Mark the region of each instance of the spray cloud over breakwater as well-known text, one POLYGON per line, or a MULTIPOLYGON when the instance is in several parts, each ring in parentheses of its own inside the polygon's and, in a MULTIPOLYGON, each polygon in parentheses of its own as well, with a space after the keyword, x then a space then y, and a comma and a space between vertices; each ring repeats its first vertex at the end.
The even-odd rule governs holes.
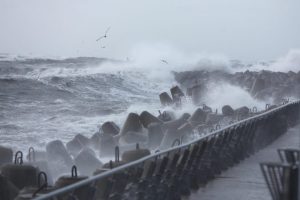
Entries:
MULTIPOLYGON (((212 72, 216 70, 233 73, 237 70, 225 56, 197 54, 188 55, 165 45, 158 45, 150 47, 146 45, 141 45, 133 49, 127 61, 119 61, 95 58, 42 59, 31 58, 13 59, 2 56, 0 63, 0 74, 1 111, 1 143, 15 148, 24 150, 31 146, 43 147, 49 140, 60 139, 65 142, 69 141, 74 135, 79 134, 90 136, 97 131, 100 124, 106 121, 114 121, 121 126, 129 112, 139 112, 146 110, 157 116, 160 105, 158 98, 158 94, 177 84, 173 72, 194 71, 199 71, 203 70, 212 72), (168 64, 161 62, 162 58, 166 60, 168 64)), ((249 106, 256 106, 261 109, 266 102, 256 100, 240 87, 226 82, 225 84, 211 80, 208 86, 208 90, 202 101, 211 107, 220 109, 223 104, 230 103, 235 109, 242 104, 249 106)), ((188 106, 179 112, 186 112, 194 110, 195 106, 188 106)))

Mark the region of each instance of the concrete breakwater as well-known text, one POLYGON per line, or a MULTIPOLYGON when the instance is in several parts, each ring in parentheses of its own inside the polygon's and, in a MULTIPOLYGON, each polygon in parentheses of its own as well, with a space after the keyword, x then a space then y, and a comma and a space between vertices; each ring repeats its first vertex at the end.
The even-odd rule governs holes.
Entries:
POLYGON ((220 114, 212 111, 207 105, 196 109, 192 114, 184 113, 180 118, 174 118, 171 113, 165 112, 156 117, 147 111, 143 111, 140 115, 131 112, 121 128, 112 122, 107 122, 102 125, 102 131, 89 138, 79 135, 65 145, 57 139, 47 144, 45 152, 36 152, 30 147, 27 162, 23 162, 23 156, 20 151, 15 154, 14 164, 12 164, 12 151, 8 148, 3 148, 4 161, 1 167, 1 178, 10 195, 8 199, 13 199, 18 195, 18 199, 29 199, 36 197, 47 198, 56 196, 60 199, 66 199, 73 195, 80 199, 176 199, 189 194, 191 189, 197 189, 223 170, 233 165, 271 142, 284 133, 287 128, 296 124, 299 116, 299 102, 285 103, 284 105, 272 106, 266 106, 266 110, 260 112, 250 109, 241 116, 243 109, 234 110, 228 105, 224 106, 220 114), (103 164, 98 158, 104 156, 115 156, 115 159, 103 164), (66 176, 62 176, 54 183, 57 177, 64 173, 70 173, 66 176), (180 145, 171 149, 170 146, 180 145), (95 149, 99 152, 97 156, 95 149), (50 196, 44 195, 48 192, 50 196))

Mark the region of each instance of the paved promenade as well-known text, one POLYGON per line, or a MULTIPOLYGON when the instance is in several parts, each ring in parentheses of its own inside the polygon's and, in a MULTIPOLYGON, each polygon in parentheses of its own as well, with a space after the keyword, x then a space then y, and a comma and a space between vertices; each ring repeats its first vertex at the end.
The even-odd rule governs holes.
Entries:
POLYGON ((250 157, 246 159, 239 164, 231 168, 224 172, 216 179, 210 182, 204 187, 193 193, 191 195, 188 199, 191 200, 272 200, 260 169, 259 163, 269 161, 280 161, 276 150, 279 148, 283 148, 287 147, 294 148, 300 148, 300 125, 295 127, 288 130, 289 131, 271 144, 250 157))

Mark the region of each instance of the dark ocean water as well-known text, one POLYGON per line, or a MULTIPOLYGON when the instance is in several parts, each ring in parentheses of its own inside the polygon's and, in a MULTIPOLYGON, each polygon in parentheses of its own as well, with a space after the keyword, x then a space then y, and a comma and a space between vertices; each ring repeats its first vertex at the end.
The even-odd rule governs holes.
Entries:
MULTIPOLYGON (((197 70, 184 64, 180 65, 166 64, 159 61, 151 62, 147 59, 143 62, 120 61, 98 58, 84 57, 61 59, 28 58, 24 57, 11 57, 0 54, 0 145, 10 146, 15 150, 27 150, 31 146, 44 149, 47 142, 57 139, 67 142, 79 133, 89 137, 99 130, 100 125, 106 121, 114 121, 121 127, 129 112, 141 113, 144 109, 157 116, 160 108, 159 94, 164 91, 168 91, 173 86, 177 85, 172 71, 197 70)), ((253 99, 249 93, 240 87, 224 83, 210 82, 207 94, 203 94, 203 103, 221 111, 222 105, 229 104, 236 108, 244 106, 264 108, 265 103, 253 99)), ((199 66, 198 70, 204 70, 236 68, 235 63, 229 66, 204 62, 203 66, 199 66)), ((197 108, 193 105, 188 103, 175 113, 179 116, 185 112, 192 113, 197 108)))
POLYGON ((113 66, 122 69, 123 64, 116 61, 109 61, 105 59, 95 58, 76 58, 59 60, 49 59, 4 59, 0 60, 0 144, 23 150, 31 146, 39 147, 43 148, 48 141, 55 139, 60 139, 66 142, 79 133, 90 136, 98 130, 100 124, 108 120, 116 121, 120 125, 129 111, 142 111, 141 109, 150 109, 159 108, 159 102, 158 95, 162 89, 162 84, 149 80, 147 73, 129 70, 108 70, 113 66))

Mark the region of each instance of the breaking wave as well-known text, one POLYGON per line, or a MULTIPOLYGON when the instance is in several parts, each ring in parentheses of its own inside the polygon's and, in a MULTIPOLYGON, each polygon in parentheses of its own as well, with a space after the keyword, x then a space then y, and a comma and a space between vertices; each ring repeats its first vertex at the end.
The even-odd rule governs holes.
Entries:
MULTIPOLYGON (((59 59, 12 57, 0 54, 0 133, 5 136, 0 138, 0 144, 11 146, 16 149, 27 149, 29 145, 44 146, 49 140, 58 139, 69 141, 74 135, 79 134, 90 136, 96 132, 100 124, 111 119, 120 126, 129 112, 140 112, 147 110, 156 115, 160 107, 158 95, 176 84, 172 71, 182 71, 205 70, 209 71, 220 70, 231 72, 245 70, 245 66, 229 60, 225 57, 220 55, 205 55, 201 54, 187 55, 166 46, 157 45, 152 48, 141 45, 132 51, 129 58, 125 61, 86 57, 59 59)), ((241 88, 227 84, 210 84, 210 92, 205 97, 206 104, 219 109, 221 105, 231 103, 234 108, 244 105, 263 107, 264 103, 253 99, 250 95, 241 88), (223 91, 232 91, 227 93, 223 91)), ((298 61, 294 56, 299 54, 295 51, 286 56, 288 60, 298 61)), ((194 106, 186 106, 186 111, 193 110, 194 106)), ((278 63, 284 63, 286 59, 279 59, 278 63)), ((277 66, 274 62, 271 66, 277 66)))

